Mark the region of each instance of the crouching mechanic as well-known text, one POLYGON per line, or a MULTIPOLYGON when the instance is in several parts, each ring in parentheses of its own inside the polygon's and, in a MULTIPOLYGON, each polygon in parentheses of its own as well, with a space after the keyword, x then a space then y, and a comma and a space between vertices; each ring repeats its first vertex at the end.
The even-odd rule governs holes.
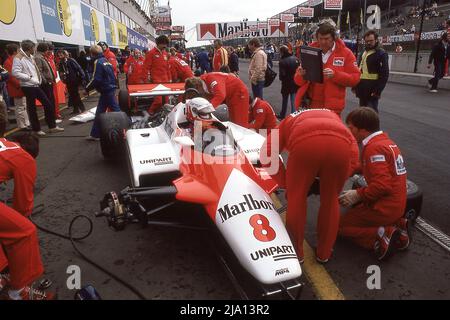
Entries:
MULTIPOLYGON (((29 133, 24 133, 21 142, 26 151, 17 143, 10 142, 4 138, 0 138, 0 182, 5 182, 14 178, 14 199, 12 208, 0 201, 0 290, 1 294, 0 299, 21 300, 51 300, 55 298, 54 293, 38 291, 32 287, 32 283, 42 275, 44 270, 40 255, 36 226, 26 218, 31 214, 33 206, 33 191, 36 175, 36 164, 34 158, 38 153, 38 139, 29 133), (9 274, 4 270, 9 269, 9 274)), ((6 121, 0 118, 0 137, 3 137, 6 121)))
POLYGON ((251 129, 255 129, 259 134, 263 133, 264 129, 267 130, 267 136, 270 132, 272 128, 273 130, 277 125, 277 119, 272 107, 268 102, 259 98, 254 99, 250 96, 249 101, 250 105, 249 110, 250 114, 249 116, 250 122, 248 128, 251 129))
POLYGON ((286 174, 272 174, 281 187, 285 187, 288 203, 286 225, 301 263, 304 257, 303 243, 307 209, 307 194, 315 178, 320 176, 320 206, 317 227, 317 245, 316 258, 318 262, 325 263, 329 260, 337 235, 340 216, 338 198, 346 180, 358 165, 358 146, 350 131, 344 125, 337 114, 327 109, 311 109, 291 114, 280 123, 277 130, 272 130, 261 150, 261 162, 264 166, 268 166, 267 155, 271 160, 278 157, 278 153, 274 154, 274 144, 278 143, 280 153, 285 150, 289 152, 286 174), (271 141, 274 134, 278 134, 278 140, 271 141))
POLYGON ((86 87, 86 94, 88 94, 90 90, 95 89, 100 93, 100 96, 97 107, 94 121, 90 135, 85 139, 90 140, 99 140, 100 136, 100 114, 105 113, 107 108, 111 108, 111 111, 117 112, 121 111, 116 98, 115 94, 117 86, 116 85, 116 80, 113 67, 104 56, 101 47, 97 45, 93 45, 90 49, 92 56, 95 58, 94 71, 92 79, 86 87))
POLYGON ((340 219, 339 235, 351 240, 360 246, 375 251, 379 260, 385 259, 396 249, 403 250, 407 248, 410 242, 407 221, 403 216, 406 204, 406 171, 400 149, 387 135, 380 130, 378 114, 372 109, 367 107, 362 107, 353 111, 347 116, 346 121, 350 130, 358 142, 362 143, 362 171, 367 182, 367 187, 345 191, 339 198, 340 204, 351 209, 340 219))
MULTIPOLYGON (((194 89, 199 93, 199 95, 209 100, 215 108, 224 103, 228 106, 229 116, 231 121, 243 127, 248 128, 248 112, 249 94, 246 85, 238 78, 235 75, 217 72, 211 72, 213 73, 204 74, 197 78, 188 78, 185 83, 185 90, 194 89)), ((189 99, 189 95, 187 93, 185 98, 189 99)))

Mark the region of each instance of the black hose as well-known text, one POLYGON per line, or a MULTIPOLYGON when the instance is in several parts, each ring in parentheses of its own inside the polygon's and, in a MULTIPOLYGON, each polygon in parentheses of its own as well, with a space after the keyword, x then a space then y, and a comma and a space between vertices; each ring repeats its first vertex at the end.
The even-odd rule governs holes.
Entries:
MULTIPOLYGON (((75 243, 75 241, 79 241, 85 239, 91 235, 93 230, 93 222, 88 216, 84 215, 77 215, 70 221, 68 232, 68 236, 53 231, 42 227, 32 220, 30 215, 30 219, 35 225, 38 229, 44 232, 70 241, 75 251, 87 262, 106 274, 127 288, 135 294, 142 300, 148 300, 140 291, 130 284, 121 278, 105 268, 95 262, 82 253, 75 243), (76 221, 82 218, 87 220, 89 224, 89 230, 84 236, 78 237, 73 237, 73 227, 76 221)), ((44 211, 44 204, 39 204, 41 205, 36 206, 34 211, 32 215, 37 215, 44 211)))

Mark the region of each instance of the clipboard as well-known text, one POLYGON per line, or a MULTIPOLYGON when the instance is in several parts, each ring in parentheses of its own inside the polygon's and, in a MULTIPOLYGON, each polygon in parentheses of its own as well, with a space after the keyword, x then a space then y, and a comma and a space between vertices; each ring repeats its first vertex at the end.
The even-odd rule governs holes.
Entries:
POLYGON ((305 80, 318 83, 323 83, 323 70, 322 51, 321 49, 307 46, 300 46, 300 56, 302 68, 306 70, 306 74, 303 77, 305 80))

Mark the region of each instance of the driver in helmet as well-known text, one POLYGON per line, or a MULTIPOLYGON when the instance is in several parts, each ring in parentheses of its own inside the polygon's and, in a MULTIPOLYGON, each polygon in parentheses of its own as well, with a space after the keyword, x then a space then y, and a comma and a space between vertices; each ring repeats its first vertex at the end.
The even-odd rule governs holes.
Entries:
POLYGON ((216 110, 213 106, 209 101, 204 98, 198 97, 186 101, 186 118, 190 125, 189 129, 191 129, 192 136, 194 133, 193 128, 194 130, 195 122, 198 121, 201 123, 202 132, 206 130, 214 127, 213 123, 215 120, 211 114, 216 110))

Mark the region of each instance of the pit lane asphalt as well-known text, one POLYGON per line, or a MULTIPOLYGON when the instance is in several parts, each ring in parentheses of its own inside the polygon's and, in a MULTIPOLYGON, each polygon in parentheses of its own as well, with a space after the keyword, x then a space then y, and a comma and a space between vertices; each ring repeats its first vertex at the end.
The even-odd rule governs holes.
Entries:
MULTIPOLYGON (((142 291, 150 299, 233 299, 237 297, 228 279, 216 260, 213 252, 205 248, 204 239, 195 232, 178 229, 154 227, 143 229, 136 225, 128 226, 124 232, 114 232, 106 226, 103 218, 95 219, 93 215, 105 193, 112 190, 119 191, 129 183, 126 167, 103 161, 98 143, 85 141, 82 137, 57 138, 64 135, 87 136, 92 124, 73 125, 64 119, 65 132, 41 140, 41 153, 38 159, 38 174, 35 204, 45 204, 46 210, 35 218, 38 223, 64 233, 73 216, 85 213, 94 219, 94 234, 79 245, 86 254, 127 280, 142 291)), ((449 210, 450 153, 448 149, 450 111, 450 92, 442 92, 432 95, 422 88, 388 83, 380 105, 382 126, 398 144, 404 153, 409 177, 424 189, 425 195, 422 216, 446 232, 450 232, 449 210)), ((387 262, 379 263, 367 252, 341 240, 336 243, 334 259, 325 267, 347 299, 450 299, 450 255, 415 229, 414 239, 409 251, 394 256, 387 262), (371 265, 379 265, 381 269, 381 290, 369 290, 366 286, 368 275, 365 270, 371 265)), ((136 299, 133 294, 110 278, 89 265, 76 255, 68 241, 39 232, 41 251, 46 269, 46 276, 53 280, 62 299, 72 299, 74 292, 66 289, 67 269, 71 264, 81 266, 81 284, 93 284, 105 299, 136 299)), ((306 237, 311 246, 315 246, 315 232, 318 197, 314 196, 309 199, 309 210, 306 237)), ((265 97, 278 112, 281 107, 280 85, 277 79, 271 87, 264 90, 265 97)), ((241 61, 241 77, 248 85, 247 76, 248 62, 241 61)), ((349 93, 346 113, 357 106, 356 99, 349 93)), ((85 101, 87 107, 94 107, 98 97, 94 95, 85 101)), ((302 298, 314 299, 309 283, 302 298)), ((62 113, 68 118, 68 110, 62 113)))

